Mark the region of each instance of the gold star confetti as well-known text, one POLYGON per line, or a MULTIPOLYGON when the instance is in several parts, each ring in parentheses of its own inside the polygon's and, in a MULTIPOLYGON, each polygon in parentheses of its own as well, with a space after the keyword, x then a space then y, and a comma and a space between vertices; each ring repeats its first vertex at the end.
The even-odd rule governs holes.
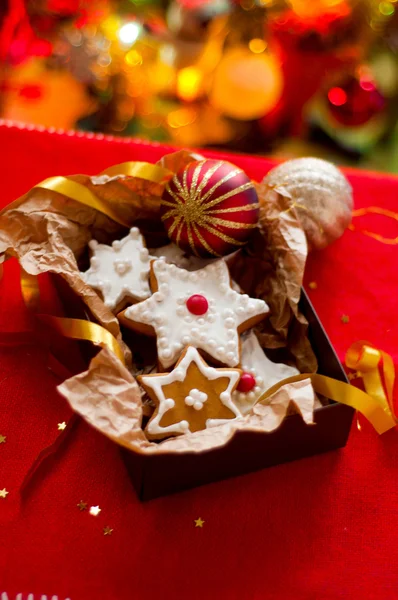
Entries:
POLYGON ((7 442, 6 441, 6 436, 0 435, 0 444, 3 443, 7 442))
POLYGON ((349 373, 348 374, 348 378, 350 381, 353 380, 357 379, 362 377, 362 373, 359 371, 355 371, 357 372, 349 373))
POLYGON ((348 315, 345 314, 341 316, 341 322, 345 324, 349 323, 350 319, 348 315))
POLYGON ((58 423, 58 430, 65 430, 65 429, 67 426, 66 422, 61 422, 63 423, 58 423))
POLYGON ((203 524, 206 522, 203 520, 199 517, 199 518, 194 520, 195 524, 195 527, 203 528, 203 524))
POLYGON ((6 498, 6 496, 10 493, 5 489, 7 488, 2 488, 4 489, 0 490, 0 498, 6 498))
POLYGON ((77 505, 80 511, 84 511, 87 510, 88 505, 87 502, 85 502, 81 500, 77 505))
POLYGON ((110 536, 112 534, 113 530, 114 529, 109 526, 107 526, 103 528, 103 532, 104 536, 110 536))
POLYGON ((98 516, 101 511, 101 508, 98 506, 91 506, 89 510, 90 515, 94 516, 98 516))
POLYGON ((311 281, 308 285, 308 287, 312 290, 318 289, 317 288, 318 286, 316 282, 315 281, 311 281))

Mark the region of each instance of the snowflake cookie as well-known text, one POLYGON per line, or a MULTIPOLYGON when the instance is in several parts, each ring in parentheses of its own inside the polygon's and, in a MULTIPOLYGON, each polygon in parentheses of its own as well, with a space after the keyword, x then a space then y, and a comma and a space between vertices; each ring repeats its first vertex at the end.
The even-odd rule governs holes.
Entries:
POLYGON ((265 318, 269 311, 267 304, 263 300, 251 298, 247 295, 238 293, 231 288, 229 271, 225 262, 220 260, 192 273, 169 264, 163 258, 151 262, 150 284, 154 294, 146 300, 128 308, 118 316, 125 325, 148 335, 156 335, 159 361, 163 368, 167 369, 175 363, 183 349, 190 345, 202 351, 216 363, 233 367, 238 366, 240 362, 240 343, 239 334, 265 318))
POLYGON ((232 400, 232 393, 238 383, 241 373, 240 369, 215 368, 208 366, 195 347, 189 346, 183 353, 174 369, 169 373, 138 376, 138 381, 156 405, 155 410, 145 429, 148 439, 162 439, 166 437, 194 432, 225 423, 242 415, 232 400))
POLYGON ((150 260, 149 253, 144 244, 144 240, 138 228, 133 227, 127 236, 120 240, 113 241, 111 246, 99 243, 95 240, 89 241, 89 246, 93 254, 90 261, 91 265, 87 272, 81 274, 87 284, 101 292, 105 305, 112 310, 120 309, 122 304, 129 300, 134 302, 144 300, 150 296, 149 278, 150 260))
POLYGON ((236 389, 233 393, 233 401, 238 407, 242 414, 247 414, 263 394, 274 385, 286 378, 299 374, 297 368, 281 363, 274 363, 266 356, 256 337, 255 333, 252 331, 242 338, 241 353, 241 367, 243 371, 241 378, 236 389))

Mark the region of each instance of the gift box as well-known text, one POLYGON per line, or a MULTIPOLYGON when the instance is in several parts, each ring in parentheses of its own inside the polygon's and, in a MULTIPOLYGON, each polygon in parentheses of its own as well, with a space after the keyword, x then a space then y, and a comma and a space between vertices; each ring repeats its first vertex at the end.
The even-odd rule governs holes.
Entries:
MULTIPOLYGON (((298 414, 289 415, 278 429, 268 433, 248 431, 237 431, 229 442, 208 450, 177 453, 168 452, 153 454, 136 453, 122 449, 123 454, 139 497, 145 500, 161 495, 288 461, 341 447, 346 443, 353 415, 352 408, 332 402, 315 411, 314 424, 306 425, 298 414)), ((307 297, 303 291, 300 307, 309 324, 308 336, 318 361, 318 373, 346 382, 344 372, 323 329, 307 297)), ((172 149, 155 145, 136 143, 129 144, 129 159, 134 160, 146 159, 152 162, 172 149)), ((212 157, 222 157, 244 168, 249 172, 254 169, 265 173, 272 164, 268 161, 244 157, 220 155, 211 152, 212 157)), ((77 300, 68 298, 65 290, 60 292, 65 308, 65 316, 75 318, 81 314, 77 300)), ((65 165, 61 172, 67 172, 65 165)))

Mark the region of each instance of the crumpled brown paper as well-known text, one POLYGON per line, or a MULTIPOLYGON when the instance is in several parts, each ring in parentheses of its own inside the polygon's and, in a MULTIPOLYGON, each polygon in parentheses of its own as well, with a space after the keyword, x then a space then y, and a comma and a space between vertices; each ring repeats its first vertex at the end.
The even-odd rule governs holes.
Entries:
MULTIPOLYGON (((292 401, 307 423, 312 422, 314 394, 309 380, 288 384, 262 403, 258 403, 248 415, 231 423, 156 443, 148 442, 141 427, 142 415, 141 391, 132 373, 109 350, 102 350, 91 362, 87 371, 65 381, 59 388, 74 410, 107 436, 133 450, 146 453, 201 451, 225 444, 237 430, 271 431, 280 425, 292 401)), ((123 236, 124 228, 96 210, 49 190, 34 188, 18 201, 0 213, 0 255, 16 256, 24 270, 33 275, 48 272, 59 274, 85 304, 96 321, 110 331, 122 344, 127 366, 131 367, 130 350, 122 341, 118 321, 95 291, 80 278, 78 263, 91 237, 105 242, 123 236)), ((271 309, 271 318, 258 328, 260 343, 266 348, 284 348, 290 352, 299 369, 307 372, 316 371, 316 360, 306 335, 306 321, 297 309, 307 253, 306 241, 290 199, 266 188, 263 184, 256 184, 260 200, 260 225, 249 244, 231 260, 231 275, 248 294, 265 299, 271 309)), ((96 177, 78 175, 71 178, 90 188, 97 197, 107 201, 122 219, 140 227, 145 234, 149 245, 156 239, 161 246, 166 241, 159 217, 160 185, 134 177, 101 175, 96 177)), ((183 167, 198 156, 181 151, 164 157, 159 164, 173 171, 183 167)))
POLYGON ((67 380, 58 387, 59 392, 68 400, 74 410, 84 417, 86 421, 119 444, 129 449, 146 454, 168 452, 198 452, 211 449, 227 443, 237 430, 269 432, 277 428, 285 417, 289 407, 292 402, 307 424, 313 423, 314 393, 310 379, 305 380, 284 386, 262 403, 258 403, 248 415, 238 420, 233 420, 229 423, 190 434, 167 439, 159 444, 149 442, 141 427, 142 411, 139 387, 134 377, 108 349, 104 349, 92 360, 88 370, 67 380))

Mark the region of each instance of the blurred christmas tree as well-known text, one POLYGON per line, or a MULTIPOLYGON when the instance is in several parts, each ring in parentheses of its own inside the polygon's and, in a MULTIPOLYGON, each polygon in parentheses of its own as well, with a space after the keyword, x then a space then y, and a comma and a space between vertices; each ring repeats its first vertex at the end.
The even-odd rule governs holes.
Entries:
POLYGON ((73 128, 166 141, 183 146, 217 146, 242 151, 290 156, 313 154, 398 172, 398 2, 372 0, 188 0, 7 0, 0 7, 1 36, 0 41, 1 75, 0 114, 4 118, 66 129, 73 128))

